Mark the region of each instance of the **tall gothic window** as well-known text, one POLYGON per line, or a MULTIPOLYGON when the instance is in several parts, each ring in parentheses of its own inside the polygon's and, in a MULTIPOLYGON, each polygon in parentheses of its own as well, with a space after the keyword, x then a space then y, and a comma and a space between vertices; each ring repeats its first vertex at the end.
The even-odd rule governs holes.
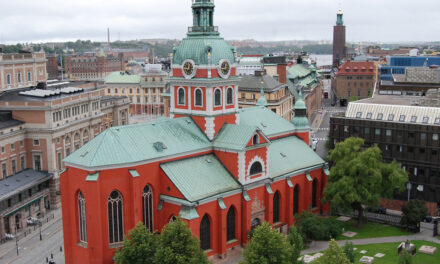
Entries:
POLYGON ((123 200, 121 194, 117 191, 112 191, 108 199, 108 216, 109 236, 109 240, 110 244, 115 243, 122 242, 123 238, 123 200))
POLYGON ((262 173, 262 165, 259 161, 253 163, 250 169, 250 175, 259 174, 257 173, 262 173))
POLYGON ((20 72, 18 74, 18 83, 21 83, 22 81, 22 76, 20 72))
POLYGON ((274 196, 273 199, 273 223, 275 223, 279 222, 280 218, 279 217, 280 212, 279 197, 279 192, 277 191, 274 196))
POLYGON ((203 105, 202 96, 202 91, 199 89, 198 88, 195 92, 195 106, 201 106, 203 105))
POLYGON ((233 104, 233 90, 232 88, 228 88, 227 93, 227 103, 228 105, 233 104))
POLYGON ((77 197, 78 207, 78 212, 79 232, 79 241, 85 243, 87 243, 87 231, 86 218, 85 199, 82 192, 80 190, 77 197))
POLYGON ((315 208, 317 205, 317 181, 318 180, 314 179, 312 185, 312 208, 315 208))
POLYGON ((181 105, 185 105, 185 92, 184 88, 179 88, 178 91, 178 104, 181 105))
POLYGON ((214 95, 215 96, 214 100, 215 106, 220 106, 221 104, 221 91, 222 90, 219 89, 215 90, 214 95))
POLYGON ((143 195, 143 220, 144 224, 150 232, 153 232, 153 195, 151 187, 148 185, 144 188, 143 195))
POLYGON ((233 206, 232 205, 227 214, 227 242, 236 238, 235 233, 235 211, 233 206))
POLYGON ((200 229, 200 242, 201 248, 202 250, 206 250, 210 249, 210 222, 207 214, 206 216, 206 213, 201 222, 200 229))
POLYGON ((293 205, 293 213, 296 214, 299 212, 299 189, 298 185, 295 185, 294 189, 293 200, 294 198, 293 205))

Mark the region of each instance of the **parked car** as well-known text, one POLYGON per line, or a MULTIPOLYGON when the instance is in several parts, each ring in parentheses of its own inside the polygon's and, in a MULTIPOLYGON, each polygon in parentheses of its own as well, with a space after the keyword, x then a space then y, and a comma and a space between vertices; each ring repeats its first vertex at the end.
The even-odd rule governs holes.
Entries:
POLYGON ((29 217, 27 220, 27 224, 30 225, 35 225, 39 223, 40 221, 40 220, 34 217, 29 217))

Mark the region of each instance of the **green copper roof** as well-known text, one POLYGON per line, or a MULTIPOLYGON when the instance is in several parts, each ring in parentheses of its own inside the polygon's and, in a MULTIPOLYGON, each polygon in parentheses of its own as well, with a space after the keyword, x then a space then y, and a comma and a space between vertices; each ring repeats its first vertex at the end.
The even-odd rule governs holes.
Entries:
POLYGON ((105 78, 105 82, 108 84, 140 84, 141 80, 141 77, 138 75, 128 74, 124 72, 121 72, 117 71, 119 72, 114 72, 110 74, 105 78))
POLYGON ((239 189, 240 187, 233 177, 220 162, 215 155, 210 154, 192 158, 165 163, 160 165, 162 169, 169 178, 188 201, 193 202, 201 200, 212 196, 230 191, 239 189))
POLYGON ((293 124, 283 118, 265 107, 256 106, 258 107, 244 108, 240 110, 240 125, 255 126, 259 128, 267 137, 271 137, 280 134, 288 132, 294 132, 295 128, 293 124))
POLYGON ((252 137, 257 128, 256 126, 236 125, 229 124, 225 124, 214 139, 213 144, 214 147, 227 149, 238 150, 243 150, 252 137))
POLYGON ((260 93, 260 98, 258 100, 256 104, 257 106, 261 106, 266 107, 268 103, 265 97, 264 92, 262 89, 260 93))
POLYGON ((270 177, 274 178, 285 174, 291 172, 319 165, 324 165, 325 162, 303 141, 296 137, 288 137, 284 138, 271 141, 273 142, 268 146, 269 152, 270 177))
POLYGON ((98 181, 99 176, 99 172, 97 172, 93 174, 90 174, 86 177, 86 181, 98 181))
POLYGON ((297 116, 293 117, 292 122, 296 129, 301 129, 301 130, 305 129, 309 129, 310 128, 308 119, 305 116, 301 117, 295 117, 297 116))
POLYGON ((303 78, 309 75, 312 72, 306 67, 305 67, 301 64, 296 64, 290 67, 287 67, 287 78, 294 78, 292 79, 299 78, 303 78))
POLYGON ((172 155, 189 152, 211 147, 211 143, 205 135, 193 121, 188 117, 174 119, 169 119, 163 118, 154 122, 108 128, 79 150, 74 152, 64 160, 68 164, 77 165, 90 168, 104 166, 112 166, 149 160, 172 155), (161 144, 162 148, 155 148, 161 144))
POLYGON ((181 207, 181 211, 180 209, 179 215, 180 215, 182 219, 191 220, 195 219, 200 217, 197 212, 195 208, 194 207, 182 206, 181 207))
POLYGON ((220 60, 225 59, 229 60, 230 64, 235 62, 235 58, 232 47, 228 45, 226 41, 222 38, 217 36, 189 36, 183 39, 179 46, 175 50, 173 60, 173 64, 183 64, 184 60, 190 59, 194 61, 196 65, 208 65, 208 53, 212 54, 210 62, 213 66, 219 64, 220 60))

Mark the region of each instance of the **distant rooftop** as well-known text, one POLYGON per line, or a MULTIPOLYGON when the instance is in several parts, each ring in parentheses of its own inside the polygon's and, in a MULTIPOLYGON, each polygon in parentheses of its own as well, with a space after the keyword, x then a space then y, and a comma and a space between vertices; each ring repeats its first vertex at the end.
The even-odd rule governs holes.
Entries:
POLYGON ((7 179, 0 180, 0 200, 3 200, 15 194, 23 191, 30 188, 30 187, 43 182, 53 177, 46 172, 41 172, 30 169, 26 169, 26 170, 19 172, 12 176, 5 178, 7 179))

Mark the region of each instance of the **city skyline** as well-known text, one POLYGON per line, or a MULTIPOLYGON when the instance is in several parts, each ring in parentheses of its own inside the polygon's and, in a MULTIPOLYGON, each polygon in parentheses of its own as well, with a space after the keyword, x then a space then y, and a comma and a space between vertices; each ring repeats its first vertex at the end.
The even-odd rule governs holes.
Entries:
MULTIPOLYGON (((251 39, 262 41, 303 40, 332 40, 332 27, 335 23, 338 8, 342 7, 344 14, 344 22, 347 27, 347 42, 372 41, 383 42, 440 41, 439 34, 435 34, 435 8, 428 8, 435 5, 435 0, 422 0, 416 5, 409 1, 400 1, 398 5, 377 0, 367 2, 358 0, 341 2, 336 0, 329 1, 319 0, 304 2, 298 2, 287 0, 275 0, 271 2, 243 0, 238 3, 231 0, 216 1, 216 14, 214 24, 218 26, 223 38, 236 40, 251 39)), ((20 0, 12 2, 6 2, 3 6, 4 14, 0 20, 0 43, 9 44, 31 42, 73 41, 77 39, 89 39, 95 41, 107 41, 107 28, 110 28, 112 41, 117 40, 150 39, 158 38, 179 39, 183 37, 187 27, 192 25, 191 13, 182 11, 190 9, 191 1, 171 0, 159 2, 131 0, 122 4, 114 0, 89 2, 84 0, 74 1, 44 1, 32 2, 20 0)))

